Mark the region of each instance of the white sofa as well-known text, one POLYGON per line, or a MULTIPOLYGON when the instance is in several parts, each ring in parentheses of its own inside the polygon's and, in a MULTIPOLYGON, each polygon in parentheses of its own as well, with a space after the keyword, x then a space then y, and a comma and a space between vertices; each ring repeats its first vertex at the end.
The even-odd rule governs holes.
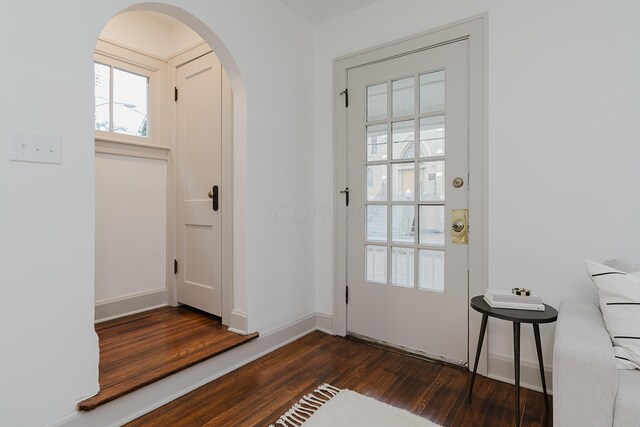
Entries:
POLYGON ((612 343, 604 324, 603 318, 599 308, 592 304, 581 302, 563 302, 560 306, 555 336, 553 362, 553 427, 640 427, 640 370, 617 370, 612 343))

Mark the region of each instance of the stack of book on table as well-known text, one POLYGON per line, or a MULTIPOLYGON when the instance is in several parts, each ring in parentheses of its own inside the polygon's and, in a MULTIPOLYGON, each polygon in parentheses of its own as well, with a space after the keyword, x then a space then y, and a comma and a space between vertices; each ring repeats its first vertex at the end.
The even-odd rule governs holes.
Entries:
POLYGON ((493 308, 500 308, 526 310, 540 311, 544 311, 545 309, 541 298, 532 294, 527 296, 513 294, 512 290, 496 289, 487 289, 487 290, 484 296, 485 301, 493 308))

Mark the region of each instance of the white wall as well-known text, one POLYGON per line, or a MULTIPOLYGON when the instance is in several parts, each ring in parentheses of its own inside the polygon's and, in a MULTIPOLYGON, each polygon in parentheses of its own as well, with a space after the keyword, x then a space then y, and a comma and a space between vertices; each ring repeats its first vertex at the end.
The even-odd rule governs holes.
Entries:
POLYGON ((166 289, 166 180, 167 168, 166 161, 162 160, 96 153, 96 235, 95 298, 96 302, 102 302, 132 295, 141 292, 166 289))
POLYGON ((201 37, 186 25, 178 20, 172 23, 163 22, 138 10, 116 14, 104 27, 100 37, 107 40, 116 42, 156 56, 164 59, 168 59, 175 54, 202 41, 201 37))
MULTIPOLYGON (((640 260, 640 229, 632 224, 640 209, 637 186, 640 181, 640 131, 636 123, 640 113, 640 54, 637 47, 640 31, 637 21, 640 4, 634 1, 554 0, 527 2, 504 0, 384 0, 316 28, 316 204, 330 207, 336 190, 329 175, 332 167, 332 100, 336 93, 332 85, 332 59, 488 11, 489 241, 489 285, 498 288, 510 288, 516 285, 533 289, 556 308, 563 299, 595 300, 595 289, 584 271, 584 258, 599 260, 615 257, 640 260)), ((316 262, 317 311, 332 312, 333 234, 331 220, 316 224, 316 262)), ((491 354, 512 356, 512 330, 508 322, 492 322, 488 338, 491 354)), ((523 328, 523 359, 536 363, 533 335, 528 327, 523 328)), ((546 364, 551 365, 553 326, 541 326, 546 364)))
MULTIPOLYGON (((95 216, 95 169, 93 135, 93 53, 98 35, 111 17, 134 2, 130 0, 108 0, 100 2, 35 0, 28 2, 3 2, 0 6, 0 45, 5 61, 0 76, 5 83, 0 90, 0 237, 3 303, 0 319, 4 351, 0 368, 0 415, 2 425, 29 426, 46 424, 74 412, 76 401, 98 391, 98 345, 93 328, 95 216), (11 134, 14 129, 32 130, 63 136, 63 164, 57 165, 9 162, 11 134)), ((249 312, 249 329, 264 332, 314 311, 314 231, 312 218, 259 218, 258 213, 263 206, 295 208, 314 205, 313 82, 313 27, 277 0, 246 0, 238 3, 224 0, 168 0, 185 10, 174 12, 199 32, 218 54, 230 76, 235 91, 234 204, 234 304, 237 309, 249 312)), ((168 11, 171 7, 155 4, 156 8, 168 11)))

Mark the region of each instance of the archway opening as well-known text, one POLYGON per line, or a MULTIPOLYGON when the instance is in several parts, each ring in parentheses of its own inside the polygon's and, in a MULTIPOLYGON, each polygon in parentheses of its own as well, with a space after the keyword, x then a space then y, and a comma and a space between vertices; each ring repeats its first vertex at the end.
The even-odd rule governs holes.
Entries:
POLYGON ((133 6, 116 15, 105 25, 96 44, 94 63, 95 92, 96 218, 95 321, 100 344, 100 393, 80 404, 80 409, 88 410, 138 387, 140 377, 157 380, 221 352, 217 341, 226 341, 229 349, 254 338, 233 321, 234 299, 236 292, 233 270, 234 232, 233 216, 234 172, 234 163, 242 165, 242 159, 233 159, 234 145, 244 146, 244 86, 235 62, 222 42, 207 25, 182 9, 163 4, 146 3, 133 6), (197 340, 207 339, 208 349, 190 345, 185 335, 197 340), (161 350, 172 347, 173 341, 185 344, 185 351, 170 350, 164 356, 161 350), (111 372, 116 365, 127 365, 126 372, 111 372), (150 364, 143 354, 153 354, 154 362, 150 364), (121 349, 119 353, 111 348, 112 343, 121 349))

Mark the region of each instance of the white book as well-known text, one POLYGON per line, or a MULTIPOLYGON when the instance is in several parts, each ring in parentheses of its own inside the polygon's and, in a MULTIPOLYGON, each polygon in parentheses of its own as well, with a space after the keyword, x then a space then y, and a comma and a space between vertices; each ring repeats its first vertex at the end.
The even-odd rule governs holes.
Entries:
POLYGON ((493 301, 498 302, 510 302, 521 303, 538 304, 542 304, 542 299, 536 295, 532 294, 528 296, 521 295, 517 295, 513 294, 511 290, 501 289, 488 289, 485 295, 489 295, 493 301))
POLYGON ((545 309, 544 305, 542 304, 521 303, 515 302, 506 302, 496 301, 492 300, 490 296, 486 295, 485 294, 484 298, 488 305, 494 308, 516 309, 519 310, 544 311, 545 309))

